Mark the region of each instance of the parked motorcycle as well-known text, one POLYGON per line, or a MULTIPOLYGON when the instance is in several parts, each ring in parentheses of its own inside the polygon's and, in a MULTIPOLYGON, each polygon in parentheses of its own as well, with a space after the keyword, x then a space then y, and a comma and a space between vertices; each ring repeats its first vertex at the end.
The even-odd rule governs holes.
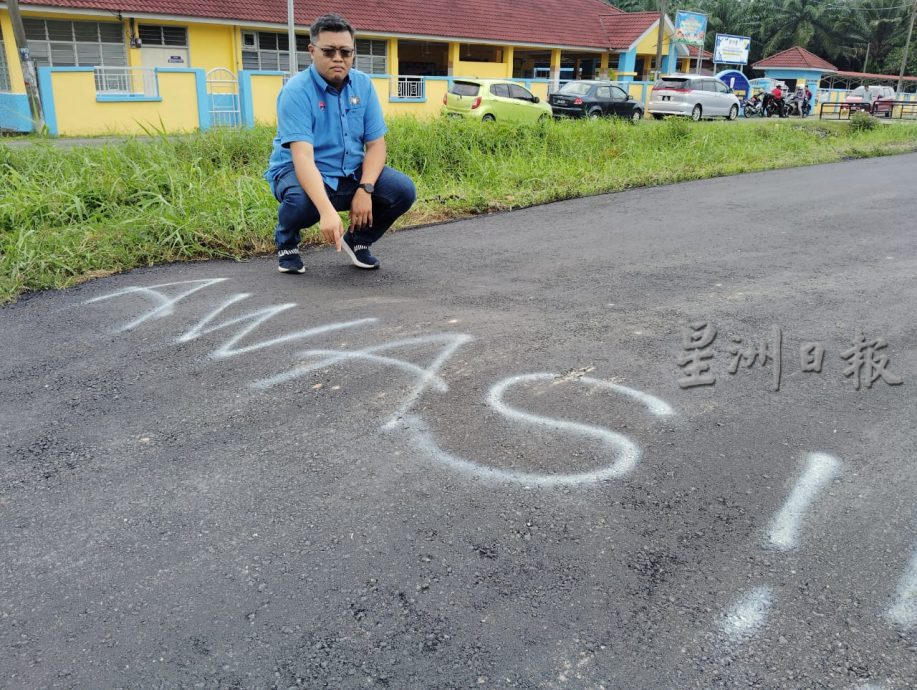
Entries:
POLYGON ((750 99, 746 99, 742 104, 743 108, 742 112, 744 117, 759 117, 763 116, 763 102, 760 94, 755 94, 750 99))
POLYGON ((812 108, 811 100, 802 101, 800 106, 800 101, 793 99, 788 104, 787 114, 793 116, 799 116, 804 118, 810 115, 812 108))
POLYGON ((800 109, 800 102, 793 98, 786 101, 786 115, 794 117, 804 117, 804 109, 800 109))
POLYGON ((763 107, 763 115, 766 117, 771 117, 775 115, 785 119, 789 113, 789 104, 783 99, 770 98, 763 107))

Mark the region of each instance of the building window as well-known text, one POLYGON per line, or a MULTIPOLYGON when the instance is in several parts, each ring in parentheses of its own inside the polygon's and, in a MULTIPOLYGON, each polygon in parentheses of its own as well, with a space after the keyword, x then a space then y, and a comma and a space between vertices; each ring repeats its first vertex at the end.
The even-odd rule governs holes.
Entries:
MULTIPOLYGON (((288 34, 271 32, 256 31, 242 31, 242 54, 243 70, 254 70, 289 71, 289 43, 288 34)), ((312 63, 311 56, 308 51, 309 39, 307 35, 296 35, 296 44, 297 62, 299 70, 305 69, 312 63)))
POLYGON ((356 42, 356 56, 354 67, 363 72, 370 74, 387 74, 387 41, 379 40, 358 39, 356 42))
POLYGON ((503 50, 501 47, 479 44, 460 44, 460 49, 459 60, 467 62, 480 62, 499 63, 503 61, 503 50))
POLYGON ((71 21, 24 18, 23 22, 30 51, 36 66, 124 66, 128 64, 122 24, 110 22, 71 21))
POLYGON ((414 41, 399 39, 398 44, 398 71, 400 75, 419 76, 447 76, 449 72, 449 43, 440 42, 414 41))
POLYGON ((513 54, 513 78, 550 78, 551 50, 538 50, 516 49, 513 54))
POLYGON ((7 92, 11 91, 11 85, 8 64, 6 56, 4 40, 3 39, 2 30, 0 30, 0 92, 7 92))
POLYGON ((188 47, 187 29, 184 27, 172 26, 144 25, 140 24, 138 28, 138 35, 144 45, 157 46, 188 47))

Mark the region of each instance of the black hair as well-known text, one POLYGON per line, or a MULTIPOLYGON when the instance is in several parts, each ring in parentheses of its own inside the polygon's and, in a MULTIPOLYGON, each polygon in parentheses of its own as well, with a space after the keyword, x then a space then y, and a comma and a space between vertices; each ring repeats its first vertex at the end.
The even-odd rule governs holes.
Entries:
POLYGON ((310 26, 310 42, 315 45, 319 38, 320 33, 325 32, 339 33, 347 31, 353 39, 355 34, 354 29, 344 17, 338 14, 330 13, 321 16, 315 19, 310 26))

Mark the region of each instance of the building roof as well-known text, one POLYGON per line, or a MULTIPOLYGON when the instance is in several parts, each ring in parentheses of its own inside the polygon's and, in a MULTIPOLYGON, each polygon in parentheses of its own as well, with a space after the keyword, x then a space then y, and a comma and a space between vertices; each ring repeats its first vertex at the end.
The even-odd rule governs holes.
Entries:
POLYGON ((650 28, 655 24, 659 17, 659 12, 640 12, 626 13, 614 8, 617 13, 607 13, 600 18, 600 22, 605 31, 607 47, 613 50, 626 50, 650 28))
MULTIPOLYGON (((321 14, 335 11, 346 17, 358 32, 371 32, 391 35, 454 38, 536 45, 577 47, 603 50, 627 49, 659 17, 658 13, 625 13, 604 0, 465 0, 459 5, 453 0, 313 0, 307 3, 299 1, 295 10, 297 26, 304 27, 321 14)), ((255 23, 286 24, 286 0, 22 0, 21 5, 25 12, 34 7, 107 11, 129 17, 133 15, 156 15, 255 23)))
POLYGON ((704 49, 703 51, 699 46, 689 45, 685 47, 689 50, 688 51, 689 56, 693 59, 697 59, 699 50, 702 50, 702 60, 707 60, 712 59, 713 53, 704 49))
MULTIPOLYGON (((899 77, 896 75, 885 75, 873 73, 838 71, 836 76, 852 79, 877 80, 886 81, 897 81, 899 77)), ((917 76, 905 76, 901 78, 905 81, 917 82, 917 76)))
POLYGON ((764 59, 752 65, 754 69, 777 68, 797 68, 836 72, 838 68, 821 58, 798 45, 764 59))

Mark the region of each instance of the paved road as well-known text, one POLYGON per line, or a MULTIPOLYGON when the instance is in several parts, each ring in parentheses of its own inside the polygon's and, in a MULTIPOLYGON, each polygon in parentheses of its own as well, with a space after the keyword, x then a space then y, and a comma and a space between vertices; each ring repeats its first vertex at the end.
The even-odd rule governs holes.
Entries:
POLYGON ((279 275, 270 259, 168 266, 98 280, 75 289, 36 295, 0 310, 0 450, 0 687, 163 687, 886 688, 917 688, 917 332, 913 306, 917 301, 917 154, 623 192, 395 234, 379 244, 382 271, 361 273, 330 250, 311 251, 305 276, 279 275))

